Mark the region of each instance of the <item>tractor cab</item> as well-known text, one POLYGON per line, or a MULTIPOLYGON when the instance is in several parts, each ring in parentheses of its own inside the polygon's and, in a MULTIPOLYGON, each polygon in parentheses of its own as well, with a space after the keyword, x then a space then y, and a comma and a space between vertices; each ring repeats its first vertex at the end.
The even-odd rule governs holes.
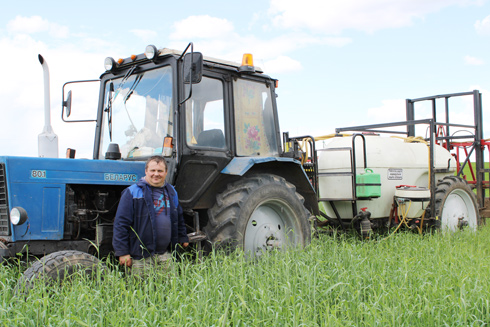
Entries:
MULTIPOLYGON (((165 157, 169 166, 168 181, 176 186, 182 205, 187 208, 209 208, 215 200, 214 195, 206 196, 206 192, 210 187, 221 188, 229 181, 220 174, 234 158, 277 158, 282 153, 276 107, 275 89, 277 81, 263 74, 260 68, 254 66, 252 56, 246 53, 241 64, 210 58, 205 58, 189 45, 183 52, 167 49, 158 50, 153 46, 148 46, 145 53, 118 60, 106 57, 105 70, 100 79, 100 94, 93 159, 104 160, 143 161, 154 155, 161 155, 165 157)), ((67 117, 71 111, 71 102, 63 100, 63 112, 67 117)), ((70 99, 72 94, 67 94, 65 98, 70 99)))

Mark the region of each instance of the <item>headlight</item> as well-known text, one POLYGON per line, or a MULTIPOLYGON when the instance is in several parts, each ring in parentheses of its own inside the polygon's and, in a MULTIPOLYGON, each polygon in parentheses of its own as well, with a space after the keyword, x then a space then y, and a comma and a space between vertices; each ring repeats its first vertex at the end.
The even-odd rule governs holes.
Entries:
POLYGON ((114 59, 111 57, 107 57, 104 62, 104 67, 106 70, 107 71, 111 71, 116 67, 116 63, 114 59))
POLYGON ((10 212, 10 220, 13 225, 22 225, 27 219, 28 218, 26 210, 21 207, 14 207, 10 212))
POLYGON ((157 48, 153 45, 148 45, 145 50, 145 53, 144 53, 147 59, 152 60, 156 59, 157 55, 158 57, 158 52, 157 48))

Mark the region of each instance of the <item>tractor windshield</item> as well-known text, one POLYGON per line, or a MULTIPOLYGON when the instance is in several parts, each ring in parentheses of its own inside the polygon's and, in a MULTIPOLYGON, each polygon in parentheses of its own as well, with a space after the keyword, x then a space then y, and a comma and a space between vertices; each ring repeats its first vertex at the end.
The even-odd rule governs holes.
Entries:
POLYGON ((109 143, 117 143, 120 148, 122 159, 131 158, 146 157, 162 153, 164 137, 173 136, 172 117, 172 69, 169 65, 161 68, 107 81, 105 88, 105 109, 102 126, 103 130, 99 158, 103 159, 109 143), (111 105, 113 110, 109 109, 111 105))
POLYGON ((274 120, 273 108, 271 97, 271 90, 266 84, 243 79, 237 79, 234 84, 235 131, 236 137, 236 147, 238 156, 278 156, 278 151, 277 135, 274 120))

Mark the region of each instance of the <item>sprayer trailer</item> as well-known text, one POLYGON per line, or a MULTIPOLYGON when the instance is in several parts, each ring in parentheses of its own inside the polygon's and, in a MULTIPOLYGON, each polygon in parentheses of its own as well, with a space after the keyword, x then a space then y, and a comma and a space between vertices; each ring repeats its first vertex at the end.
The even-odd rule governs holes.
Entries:
POLYGON ((484 168, 483 154, 489 144, 482 136, 481 93, 476 91, 441 95, 406 100, 407 121, 401 122, 342 128, 336 128, 336 134, 316 139, 310 136, 290 138, 286 133, 285 139, 301 160, 317 192, 322 218, 317 221, 319 227, 326 229, 336 228, 341 229, 355 228, 365 237, 372 231, 405 228, 420 232, 427 228, 454 231, 465 228, 475 230, 480 223, 488 201, 485 191, 489 184, 484 175, 490 171, 484 168), (472 97, 473 109, 473 124, 453 123, 448 100, 460 97, 472 97), (432 117, 415 120, 415 104, 426 101, 432 105, 432 117), (444 100, 444 109, 442 113, 437 110, 436 102, 444 100), (322 149, 316 149, 315 140, 326 143, 322 149), (437 122, 436 113, 446 118, 444 122, 437 122), (426 136, 415 136, 416 129, 426 136))

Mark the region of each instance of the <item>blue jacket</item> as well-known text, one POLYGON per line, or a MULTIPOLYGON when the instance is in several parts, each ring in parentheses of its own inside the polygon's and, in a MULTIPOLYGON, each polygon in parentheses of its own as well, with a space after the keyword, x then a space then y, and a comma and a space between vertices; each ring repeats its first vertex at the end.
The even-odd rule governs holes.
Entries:
MULTIPOLYGON (((113 246, 116 256, 120 256, 130 254, 133 259, 140 259, 155 254, 156 239, 155 220, 155 213, 150 186, 142 179, 136 184, 132 185, 124 190, 121 197, 114 222, 113 237, 113 246)), ((173 250, 178 243, 189 242, 183 216, 183 211, 178 201, 178 196, 173 186, 166 183, 164 187, 170 199, 171 241, 169 250, 173 250)))

